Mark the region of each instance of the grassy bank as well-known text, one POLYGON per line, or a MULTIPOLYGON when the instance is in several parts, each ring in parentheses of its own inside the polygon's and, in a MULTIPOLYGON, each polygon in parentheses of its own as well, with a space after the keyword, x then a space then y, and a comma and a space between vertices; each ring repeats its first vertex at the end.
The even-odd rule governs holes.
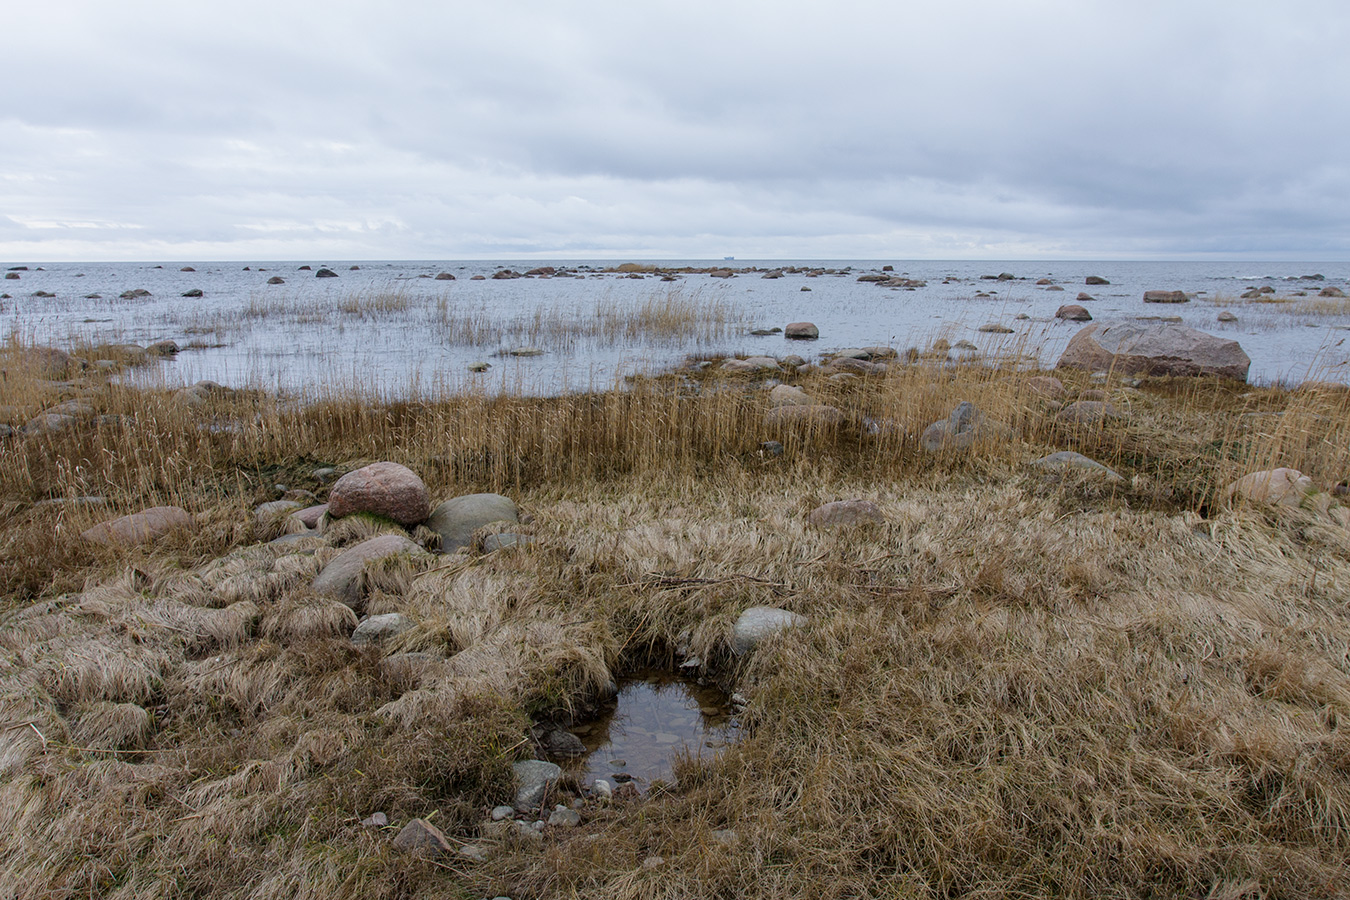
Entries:
POLYGON ((842 382, 818 373, 789 379, 845 412, 846 425, 831 431, 767 431, 768 393, 756 382, 704 372, 639 381, 615 392, 548 398, 464 394, 416 404, 367 397, 133 390, 92 374, 56 384, 10 357, 5 363, 6 420, 19 425, 65 399, 84 403, 74 427, 0 442, 0 616, 0 895, 20 897, 1026 897, 1337 897, 1350 878, 1350 529, 1323 508, 1226 507, 1220 492, 1239 475, 1276 466, 1297 467, 1327 493, 1350 474, 1350 392, 1317 386, 1288 392, 1206 380, 1123 382, 1062 373, 1069 400, 1103 390, 1119 416, 1091 426, 1067 424, 1023 372, 897 364, 884 376, 842 382), (580 828, 550 828, 538 843, 488 821, 488 810, 511 797, 511 762, 531 757, 530 723, 579 717, 612 677, 650 664, 673 665, 679 645, 704 662, 703 674, 747 695, 741 739, 716 758, 682 762, 677 782, 640 799, 586 803, 580 828), (266 544, 288 526, 254 519, 253 507, 288 490, 326 491, 317 471, 388 459, 412 467, 438 499, 479 491, 505 492, 530 516, 531 549, 398 560, 368 569, 360 615, 400 611, 418 624, 383 647, 353 647, 354 613, 308 590, 314 575, 340 551, 390 524, 344 522, 294 545, 266 544), (80 531, 114 515, 168 503, 189 509, 198 526, 142 548, 110 550, 79 540, 80 531), (925 453, 919 434, 966 399, 1002 428, 968 452, 925 453), (730 653, 731 624, 751 606, 783 607, 808 618, 742 658, 730 653), (392 849, 390 836, 416 816, 489 856, 418 858, 392 849), (807 514, 825 501, 869 498, 885 522, 833 530, 808 525, 807 514), (1081 472, 1047 474, 1031 461, 1070 448, 1117 470, 1119 483, 1081 472), (387 813, 388 831, 360 824, 375 811, 387 813))

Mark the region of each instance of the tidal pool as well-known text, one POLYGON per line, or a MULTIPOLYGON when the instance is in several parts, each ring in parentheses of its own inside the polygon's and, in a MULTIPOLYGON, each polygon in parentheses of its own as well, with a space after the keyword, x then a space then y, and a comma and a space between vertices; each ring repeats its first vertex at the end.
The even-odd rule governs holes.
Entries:
POLYGON ((615 786, 631 780, 642 793, 656 780, 673 781, 672 760, 683 751, 695 757, 713 755, 736 738, 738 729, 729 696, 720 689, 666 672, 647 671, 620 681, 618 694, 597 717, 570 729, 584 744, 588 753, 565 766, 580 781, 587 785, 602 777, 615 786))

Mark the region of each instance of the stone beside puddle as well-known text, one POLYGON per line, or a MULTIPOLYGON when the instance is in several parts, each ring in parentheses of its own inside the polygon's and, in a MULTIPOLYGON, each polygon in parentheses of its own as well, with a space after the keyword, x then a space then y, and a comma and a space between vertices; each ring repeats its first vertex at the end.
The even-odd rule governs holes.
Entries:
POLYGON ((753 607, 744 611, 737 620, 733 628, 731 642, 733 651, 738 655, 749 653, 765 639, 784 630, 806 624, 807 618, 783 609, 770 607, 753 607))
POLYGON ((514 799, 514 808, 523 811, 538 807, 542 802, 549 788, 556 784, 562 774, 561 768, 555 764, 539 760, 529 760, 513 763, 513 769, 518 786, 514 799))

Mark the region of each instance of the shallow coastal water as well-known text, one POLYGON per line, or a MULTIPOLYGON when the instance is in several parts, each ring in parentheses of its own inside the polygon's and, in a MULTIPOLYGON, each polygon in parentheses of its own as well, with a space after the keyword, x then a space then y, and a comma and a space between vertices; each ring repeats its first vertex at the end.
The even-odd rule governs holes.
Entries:
POLYGON ((1320 289, 1335 286, 1350 294, 1350 263, 1248 263, 913 261, 660 260, 661 268, 730 266, 742 271, 726 280, 701 273, 681 274, 673 281, 603 271, 615 262, 454 261, 138 263, 33 263, 0 286, 0 337, 60 345, 173 340, 185 349, 177 358, 138 373, 137 378, 179 384, 201 379, 294 391, 358 386, 391 398, 461 387, 536 393, 611 387, 623 375, 671 367, 692 353, 811 354, 858 345, 923 346, 935 339, 969 340, 987 353, 1012 347, 1032 351, 1049 366, 1081 325, 1054 319, 1055 310, 1085 291, 1095 299, 1083 302, 1097 321, 1173 315, 1187 325, 1238 340, 1253 359, 1250 379, 1257 384, 1315 379, 1350 382, 1350 303, 1319 300, 1320 289), (718 323, 674 334, 613 327, 616 313, 673 297, 718 323), (820 326, 820 340, 808 345, 749 332, 806 319, 820 326), (881 273, 882 265, 925 285, 911 289, 878 287, 857 277, 881 273), (567 269, 575 277, 491 278, 501 268, 523 272, 546 264, 567 269), (1186 304, 1145 305, 1144 290, 1184 290, 1195 298, 1186 304), (839 274, 762 276, 785 266, 836 270, 839 274), (1266 285, 1275 291, 1261 302, 1239 301, 1241 293, 1266 285), (520 346, 535 346, 543 355, 519 358, 500 354, 520 346), (1006 325, 1013 334, 986 334, 977 329, 988 322, 1006 325), (484 374, 471 374, 468 365, 482 361, 492 365, 484 374), (1235 324, 1216 321, 1225 309, 1239 317, 1235 324), (1109 285, 1086 286, 1089 275, 1107 278, 1109 285), (120 299, 129 290, 149 291, 148 297, 120 299), (324 264, 338 277, 314 277, 324 264), (199 299, 180 296, 196 288, 199 299), (456 280, 434 280, 443 271, 456 280))

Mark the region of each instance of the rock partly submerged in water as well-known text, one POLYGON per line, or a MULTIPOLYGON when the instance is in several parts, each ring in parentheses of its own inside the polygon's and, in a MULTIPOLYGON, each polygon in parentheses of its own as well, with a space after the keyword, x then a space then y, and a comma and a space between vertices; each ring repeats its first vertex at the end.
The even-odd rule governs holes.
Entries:
POLYGON ((1112 324, 1098 323, 1086 326, 1073 337, 1058 361, 1057 368, 1077 368, 1092 372, 1109 371, 1130 375, 1181 376, 1215 375, 1245 381, 1252 361, 1236 341, 1218 337, 1184 326, 1156 323, 1121 322, 1112 324))

